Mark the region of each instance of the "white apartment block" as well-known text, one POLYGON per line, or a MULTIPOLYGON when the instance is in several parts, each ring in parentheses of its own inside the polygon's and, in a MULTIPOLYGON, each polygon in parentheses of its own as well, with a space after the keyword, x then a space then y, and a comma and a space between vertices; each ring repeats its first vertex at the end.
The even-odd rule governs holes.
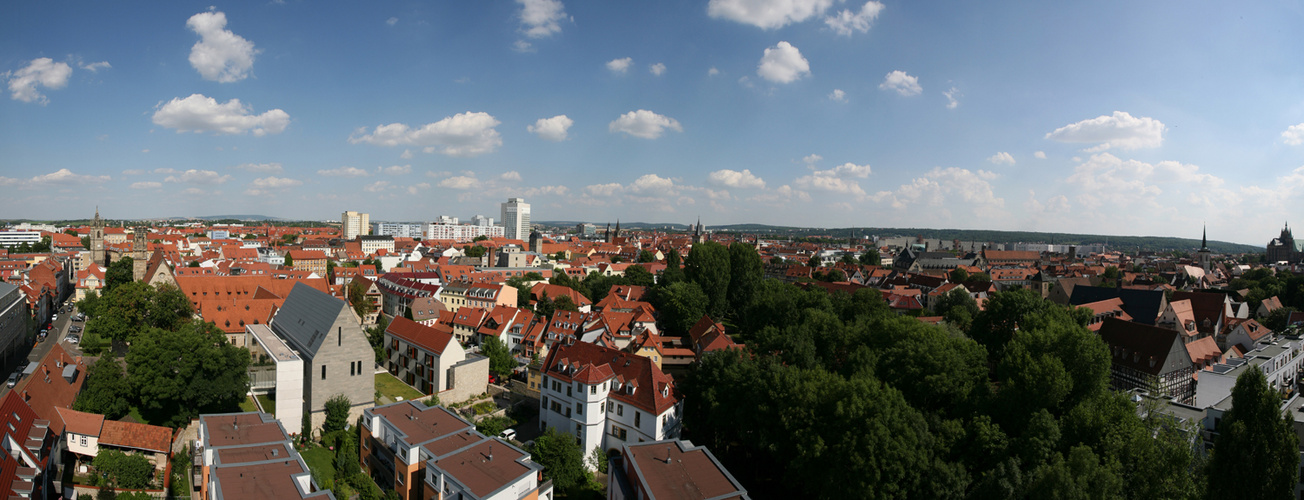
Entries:
POLYGON ((501 218, 505 232, 504 236, 509 239, 516 239, 523 240, 527 238, 531 230, 531 216, 530 205, 521 198, 509 198, 509 200, 501 205, 501 218))
POLYGON ((9 247, 20 245, 23 243, 35 244, 41 242, 41 233, 38 231, 0 231, 0 246, 9 247))
POLYGON ((481 226, 492 226, 494 222, 494 218, 476 214, 471 219, 472 225, 481 226))
POLYGON ((372 223, 373 231, 373 235, 382 236, 389 236, 411 238, 424 238, 425 223, 405 223, 383 222, 372 223))
POLYGON ((352 211, 346 211, 342 213, 341 222, 341 227, 342 237, 348 241, 360 235, 365 235, 370 226, 369 219, 369 214, 352 211))
POLYGON ((453 240, 459 242, 465 242, 470 241, 480 236, 485 236, 491 238, 502 238, 505 234, 505 228, 500 226, 488 226, 436 223, 426 224, 425 235, 426 239, 437 240, 453 240))
POLYGON ((544 363, 540 402, 540 428, 552 427, 577 437, 586 455, 596 448, 604 450, 617 449, 625 445, 679 438, 681 426, 681 405, 672 379, 666 375, 648 358, 588 343, 578 342, 571 344, 557 343, 549 353, 544 363))

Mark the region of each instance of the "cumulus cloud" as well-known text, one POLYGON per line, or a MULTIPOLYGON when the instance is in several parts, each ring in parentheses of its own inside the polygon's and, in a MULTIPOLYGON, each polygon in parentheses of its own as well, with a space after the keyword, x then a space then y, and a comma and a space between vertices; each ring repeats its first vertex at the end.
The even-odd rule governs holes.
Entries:
POLYGON ((761 193, 747 199, 750 201, 772 205, 783 206, 795 198, 802 201, 810 201, 811 198, 807 192, 795 189, 788 185, 783 185, 778 188, 761 193))
POLYGON ((868 31, 873 20, 875 20, 884 8, 884 4, 871 0, 863 5, 858 13, 850 10, 843 10, 831 16, 825 18, 825 22, 835 33, 845 36, 850 36, 856 31, 863 33, 868 31))
POLYGON ((33 60, 26 66, 16 71, 7 72, 2 75, 8 79, 8 85, 12 99, 24 102, 37 102, 43 105, 48 103, 47 97, 37 90, 38 86, 53 90, 63 88, 67 83, 73 70, 68 64, 61 62, 55 62, 49 58, 38 58, 33 60))
POLYGON ((712 67, 708 69, 708 76, 712 76, 710 77, 716 76, 720 74, 720 69, 719 71, 716 67, 712 67))
POLYGON ((745 169, 741 171, 737 171, 729 169, 722 169, 710 173, 708 178, 711 183, 718 185, 732 188, 755 189, 761 189, 765 187, 765 183, 763 179, 751 173, 749 169, 745 169))
POLYGON ((560 32, 562 29, 559 22, 567 18, 562 2, 555 0, 516 0, 522 7, 519 13, 520 20, 524 34, 531 38, 544 38, 560 32))
POLYGON ((943 95, 947 98, 948 102, 946 106, 949 109, 954 109, 959 106, 958 97, 960 94, 956 87, 952 87, 948 90, 943 92, 943 95))
POLYGON ((162 187, 162 183, 153 181, 142 181, 133 183, 130 186, 131 189, 156 189, 162 187))
POLYGON ((807 166, 813 168, 814 163, 817 163, 823 159, 822 155, 816 154, 812 154, 805 156, 802 160, 807 166))
POLYGON ((1158 147, 1162 145, 1163 136, 1166 126, 1158 120, 1148 117, 1134 117, 1126 112, 1116 111, 1111 115, 1105 115, 1063 126, 1045 135, 1046 139, 1069 143, 1092 143, 1098 145, 1085 150, 1089 152, 1098 152, 1113 148, 1129 150, 1158 147))
POLYGON ((218 172, 210 170, 189 169, 183 172, 178 172, 174 175, 169 176, 164 179, 165 182, 184 183, 207 185, 222 184, 229 180, 232 176, 219 174, 218 172))
POLYGON ((365 170, 360 168, 345 166, 333 169, 324 169, 316 171, 318 175, 332 177, 365 177, 370 174, 365 170))
POLYGON ((1297 145, 1304 144, 1304 123, 1291 126, 1281 134, 1284 142, 1289 145, 1297 145))
POLYGON ((226 29, 227 20, 224 12, 203 12, 193 16, 186 22, 186 26, 202 38, 193 46, 188 61, 207 80, 229 83, 242 80, 250 76, 255 57, 260 52, 252 42, 226 29))
POLYGON ((922 88, 918 82, 918 78, 899 70, 895 70, 887 74, 884 80, 879 86, 880 89, 894 91, 903 96, 913 96, 918 95, 922 92, 922 88))
POLYGON ((655 63, 649 67, 649 71, 656 76, 661 76, 666 70, 665 64, 661 63, 655 63))
POLYGON ((506 181, 514 181, 518 182, 522 180, 520 173, 516 171, 508 171, 500 174, 499 179, 506 181))
POLYGON ((391 17, 386 20, 386 24, 390 26, 392 26, 396 25, 399 20, 395 17, 391 17))
POLYGON ((437 185, 440 187, 459 190, 477 189, 481 187, 480 181, 473 176, 465 175, 461 175, 446 178, 440 181, 437 185))
POLYGON ((438 152, 449 156, 470 157, 492 152, 503 143, 501 137, 495 127, 501 123, 486 112, 465 112, 416 128, 400 123, 378 126, 368 134, 365 128, 357 130, 348 140, 352 144, 363 143, 384 146, 413 146, 424 147, 424 151, 428 153, 438 152))
POLYGON ((936 215, 946 220, 951 217, 950 206, 962 206, 966 210, 985 216, 1003 213, 1004 199, 996 196, 989 181, 994 178, 994 174, 982 170, 974 171, 953 167, 944 168, 938 167, 895 190, 876 193, 871 199, 888 202, 893 207, 899 209, 916 208, 920 205, 932 208, 936 215))
POLYGON ((799 23, 816 16, 820 16, 832 6, 834 0, 710 0, 707 8, 709 17, 721 18, 766 29, 776 29, 791 23, 799 23))
POLYGON ((988 162, 999 165, 1014 165, 1016 162, 1012 155, 1007 152, 999 152, 988 158, 988 162))
POLYGON ((672 179, 661 177, 655 174, 644 174, 625 188, 632 193, 639 194, 668 193, 674 188, 675 184, 672 179))
POLYGON ((274 162, 269 163, 260 163, 262 164, 248 163, 237 165, 235 168, 239 170, 256 173, 280 173, 284 170, 282 164, 274 162))
POLYGON ((614 59, 606 63, 606 68, 614 73, 622 74, 627 73, 628 69, 632 64, 632 57, 626 57, 624 58, 614 59))
POLYGON ((384 175, 402 175, 409 174, 412 170, 410 165, 393 165, 395 166, 381 167, 377 167, 377 173, 384 175))
POLYGON ((809 62, 803 57, 798 49, 785 41, 780 41, 776 46, 765 49, 757 70, 758 76, 770 81, 778 83, 790 83, 810 74, 809 62))
POLYGON ((543 118, 539 119, 532 125, 527 126, 527 131, 543 139, 551 141, 563 141, 567 139, 568 133, 568 129, 573 125, 574 121, 565 115, 558 115, 550 118, 543 118))
POLYGON ((523 53, 530 53, 535 51, 534 47, 531 43, 524 40, 516 40, 513 45, 513 50, 523 53))
POLYGON ((302 185, 302 181, 290 178, 283 178, 272 176, 256 179, 250 183, 245 191, 246 195, 258 196, 268 194, 273 191, 278 191, 302 185))
POLYGON ((846 94, 843 90, 839 89, 834 89, 828 96, 829 99, 836 102, 843 103, 847 102, 846 94))
POLYGON ((1043 151, 1038 151, 1034 152, 1034 157, 1038 159, 1046 159, 1047 157, 1046 153, 1043 151))
POLYGON ((111 177, 107 175, 86 175, 76 174, 66 168, 64 168, 52 173, 34 176, 30 179, 30 183, 37 184, 68 185, 93 184, 97 184, 107 182, 111 177))
POLYGON ((374 193, 383 191, 390 185, 390 181, 377 181, 369 185, 362 187, 365 191, 374 193))
POLYGON ((85 63, 79 64, 79 67, 90 72, 95 73, 102 69, 111 69, 111 64, 106 61, 99 61, 101 62, 85 63))
POLYGON ((399 155, 400 159, 410 159, 414 156, 411 150, 406 149, 399 155))
POLYGON ((157 107, 152 119, 156 125, 176 129, 178 133, 186 132, 224 134, 243 134, 251 132, 256 136, 280 133, 286 129, 290 121, 289 114, 280 109, 273 109, 257 115, 252 114, 252 108, 243 104, 239 99, 232 99, 224 103, 219 104, 216 99, 199 94, 193 94, 185 98, 174 98, 170 101, 157 107))
POLYGON ((641 109, 623 114, 609 125, 609 132, 622 132, 632 136, 648 139, 655 139, 660 137, 666 129, 682 132, 682 128, 679 122, 675 119, 646 110, 641 109))
POLYGON ((864 197, 866 193, 855 179, 860 178, 867 178, 871 172, 871 167, 867 165, 858 165, 851 163, 846 163, 827 170, 815 170, 811 174, 797 178, 793 183, 799 188, 811 190, 818 190, 864 197))

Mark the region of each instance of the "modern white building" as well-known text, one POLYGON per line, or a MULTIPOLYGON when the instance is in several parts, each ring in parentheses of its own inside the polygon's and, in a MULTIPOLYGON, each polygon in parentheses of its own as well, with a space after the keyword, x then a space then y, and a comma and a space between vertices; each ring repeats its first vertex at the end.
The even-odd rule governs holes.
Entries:
POLYGON ((351 240, 357 236, 366 234, 370 226, 369 219, 369 214, 352 211, 346 211, 342 213, 341 222, 341 230, 343 238, 347 240, 351 240))
POLYGON ((275 417, 280 420, 288 433, 299 434, 302 430, 304 372, 303 361, 295 352, 266 325, 245 325, 246 336, 245 345, 250 349, 251 359, 249 370, 250 382, 250 390, 254 395, 275 393, 275 417))
POLYGON ((0 246, 9 247, 20 245, 23 243, 35 244, 41 242, 41 233, 38 231, 0 231, 0 246))
POLYGON ((425 231, 425 239, 438 240, 453 240, 459 242, 465 242, 470 241, 480 236, 485 236, 489 238, 499 238, 505 236, 505 228, 498 226, 488 226, 436 223, 427 224, 425 231))
POLYGON ((382 236, 388 236, 412 238, 420 238, 424 237, 424 230, 426 225, 423 223, 406 223, 384 222, 378 222, 373 224, 373 235, 382 236))
POLYGON ((586 455, 596 448, 604 450, 618 449, 625 445, 679 438, 681 428, 681 404, 672 378, 665 374, 649 358, 593 344, 581 342, 566 344, 558 342, 550 351, 543 365, 539 420, 541 428, 552 427, 577 437, 586 455))
POLYGON ((471 220, 473 225, 480 226, 492 226, 494 222, 493 218, 477 214, 473 216, 471 220))
POLYGON ((501 205, 501 218, 505 232, 504 236, 509 239, 518 239, 523 240, 527 238, 531 230, 531 218, 530 205, 521 198, 509 198, 509 200, 501 205))

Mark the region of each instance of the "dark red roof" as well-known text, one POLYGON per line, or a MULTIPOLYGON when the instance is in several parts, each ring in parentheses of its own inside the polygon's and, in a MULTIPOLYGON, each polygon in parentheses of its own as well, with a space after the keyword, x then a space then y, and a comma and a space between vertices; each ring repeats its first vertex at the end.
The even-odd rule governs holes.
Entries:
POLYGON ((634 394, 629 394, 626 389, 611 392, 610 397, 658 415, 679 401, 672 378, 664 373, 648 358, 610 348, 582 342, 571 344, 558 343, 550 351, 544 363, 545 375, 568 381, 578 380, 587 383, 615 378, 624 384, 636 387, 634 394))
POLYGON ((445 325, 438 325, 434 327, 428 327, 401 316, 395 318, 386 329, 386 333, 428 351, 441 355, 448 346, 453 337, 451 330, 445 325))

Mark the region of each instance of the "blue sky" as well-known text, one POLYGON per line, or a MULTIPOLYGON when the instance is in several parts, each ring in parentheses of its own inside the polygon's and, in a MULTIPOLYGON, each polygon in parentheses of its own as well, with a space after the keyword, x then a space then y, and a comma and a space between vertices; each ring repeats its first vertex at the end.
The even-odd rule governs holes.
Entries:
POLYGON ((1204 222, 1212 239, 1262 245, 1304 206, 1304 66, 1299 65, 1301 6, 1111 2, 1067 5, 1018 2, 873 2, 822 0, 371 2, 194 3, 9 2, 0 13, 0 217, 85 218, 98 205, 105 216, 129 218, 243 213, 314 219, 333 218, 346 209, 369 212, 375 220, 430 220, 439 215, 498 215, 499 203, 511 196, 526 197, 538 220, 758 223, 815 226, 974 228, 1197 237, 1204 222))

